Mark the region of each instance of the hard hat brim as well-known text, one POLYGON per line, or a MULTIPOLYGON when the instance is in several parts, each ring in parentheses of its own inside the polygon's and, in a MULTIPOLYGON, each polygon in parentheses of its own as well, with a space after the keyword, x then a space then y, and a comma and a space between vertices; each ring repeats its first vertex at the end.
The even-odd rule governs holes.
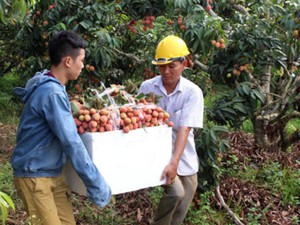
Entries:
POLYGON ((153 60, 152 59, 152 64, 155 65, 165 65, 170 63, 174 61, 175 60, 171 60, 160 62, 153 60))

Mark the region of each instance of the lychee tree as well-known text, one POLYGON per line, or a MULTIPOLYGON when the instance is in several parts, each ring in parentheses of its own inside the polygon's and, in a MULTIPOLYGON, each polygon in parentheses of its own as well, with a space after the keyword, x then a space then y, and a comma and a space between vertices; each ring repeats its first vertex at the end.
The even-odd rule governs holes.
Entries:
POLYGON ((203 39, 202 41, 195 40, 196 35, 200 37, 205 35, 209 40, 218 35, 213 32, 216 28, 211 26, 216 19, 207 16, 204 8, 200 5, 201 1, 166 1, 163 3, 160 1, 130 1, 70 1, 66 2, 58 1, 42 1, 30 10, 24 21, 26 25, 19 33, 17 39, 20 46, 20 53, 21 57, 26 59, 31 68, 27 68, 27 64, 22 64, 22 74, 26 76, 31 76, 34 71, 45 67, 48 60, 46 47, 52 34, 58 30, 68 29, 72 29, 81 34, 87 42, 88 46, 86 60, 87 67, 83 74, 84 79, 83 83, 88 82, 88 86, 94 80, 99 79, 105 83, 120 83, 127 79, 134 79, 140 81, 145 78, 153 77, 157 71, 151 66, 151 62, 157 42, 161 37, 171 33, 181 36, 185 33, 185 39, 191 43, 191 48, 199 54, 209 54, 210 50, 210 43, 203 39), (201 31, 194 32, 201 24, 203 24, 201 31), (89 70, 90 65, 96 70, 89 70))
POLYGON ((19 21, 24 17, 27 8, 24 0, 7 0, 5 1, 1 1, 0 4, 0 47, 0 78, 4 74, 8 72, 12 69, 17 66, 20 61, 14 39, 18 32, 21 27, 19 21))
POLYGON ((295 127, 291 130, 289 126, 291 120, 299 119, 299 45, 299 20, 300 10, 298 1, 264 1, 264 4, 260 4, 256 1, 245 1, 238 10, 223 1, 218 7, 220 15, 227 15, 223 19, 230 22, 227 36, 229 43, 225 50, 216 52, 210 61, 209 72, 213 81, 225 84, 232 87, 231 91, 215 102, 215 106, 210 112, 210 118, 222 124, 229 124, 236 128, 240 128, 243 122, 248 119, 252 121, 256 143, 265 149, 271 150, 286 149, 299 140, 299 130, 295 127))
POLYGON ((27 7, 25 0, 5 0, 0 2, 0 21, 5 24, 9 22, 13 24, 17 22, 15 21, 21 20, 24 16, 26 12, 27 7))

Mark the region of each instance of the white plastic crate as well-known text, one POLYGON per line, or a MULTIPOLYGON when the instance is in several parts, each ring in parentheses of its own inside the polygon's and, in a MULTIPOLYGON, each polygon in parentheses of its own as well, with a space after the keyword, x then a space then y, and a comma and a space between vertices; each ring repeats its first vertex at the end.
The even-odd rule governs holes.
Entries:
MULTIPOLYGON (((141 189, 160 185, 166 182, 160 179, 164 168, 168 163, 171 157, 172 151, 172 128, 165 126, 157 126, 155 127, 142 128, 133 130, 126 134, 121 131, 115 131, 100 133, 87 133, 80 135, 83 141, 88 150, 93 161, 103 176, 107 181, 111 188, 113 195, 134 191, 141 189)), ((83 183, 74 170, 70 163, 71 162, 67 162, 64 171, 68 183, 72 191, 76 192, 82 195, 86 195, 86 189, 83 183)))

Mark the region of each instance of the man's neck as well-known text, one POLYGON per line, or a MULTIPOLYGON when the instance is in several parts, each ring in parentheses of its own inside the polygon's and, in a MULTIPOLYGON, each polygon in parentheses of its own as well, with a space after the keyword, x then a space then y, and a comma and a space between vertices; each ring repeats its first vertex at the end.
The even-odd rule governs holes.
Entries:
POLYGON ((179 81, 178 79, 177 83, 169 84, 164 84, 163 82, 163 86, 164 86, 166 91, 168 95, 172 93, 176 88, 179 82, 179 81))
POLYGON ((51 66, 50 71, 50 73, 54 75, 57 80, 58 80, 64 87, 67 82, 68 81, 64 73, 63 74, 63 69, 62 71, 59 67, 53 66, 51 66))

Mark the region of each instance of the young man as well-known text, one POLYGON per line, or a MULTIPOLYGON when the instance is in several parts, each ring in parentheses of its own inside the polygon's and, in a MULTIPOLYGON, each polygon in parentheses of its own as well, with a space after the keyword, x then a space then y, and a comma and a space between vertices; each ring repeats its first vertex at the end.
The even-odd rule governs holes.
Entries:
POLYGON ((199 165, 197 153, 195 148, 194 137, 192 128, 201 128, 203 123, 203 116, 204 104, 203 95, 201 89, 196 85, 182 76, 184 70, 191 62, 185 57, 190 54, 185 43, 181 38, 171 35, 161 40, 157 47, 155 59, 151 63, 157 65, 161 75, 142 82, 139 92, 146 94, 152 92, 160 96, 158 105, 170 113, 170 120, 174 123, 172 135, 173 147, 172 157, 169 163, 163 171, 162 178, 166 178, 167 183, 164 186, 164 194, 159 204, 154 220, 153 225, 178 225, 182 224, 194 195, 197 188, 198 182, 197 174, 199 165))
POLYGON ((36 73, 34 77, 29 80, 24 88, 16 88, 15 93, 20 96, 25 105, 21 118, 17 134, 17 143, 12 155, 12 159, 11 163, 13 168, 14 182, 16 189, 23 201, 30 220, 33 224, 54 225, 76 224, 73 214, 71 199, 67 192, 67 186, 64 178, 62 174, 62 169, 68 157, 74 168, 86 186, 89 198, 92 202, 101 207, 105 206, 109 201, 111 196, 111 192, 110 188, 91 160, 87 150, 78 134, 65 88, 66 83, 70 80, 76 80, 79 76, 84 65, 85 51, 85 46, 83 40, 77 35, 70 31, 62 31, 55 35, 49 44, 49 53, 51 64, 51 69, 36 73))

